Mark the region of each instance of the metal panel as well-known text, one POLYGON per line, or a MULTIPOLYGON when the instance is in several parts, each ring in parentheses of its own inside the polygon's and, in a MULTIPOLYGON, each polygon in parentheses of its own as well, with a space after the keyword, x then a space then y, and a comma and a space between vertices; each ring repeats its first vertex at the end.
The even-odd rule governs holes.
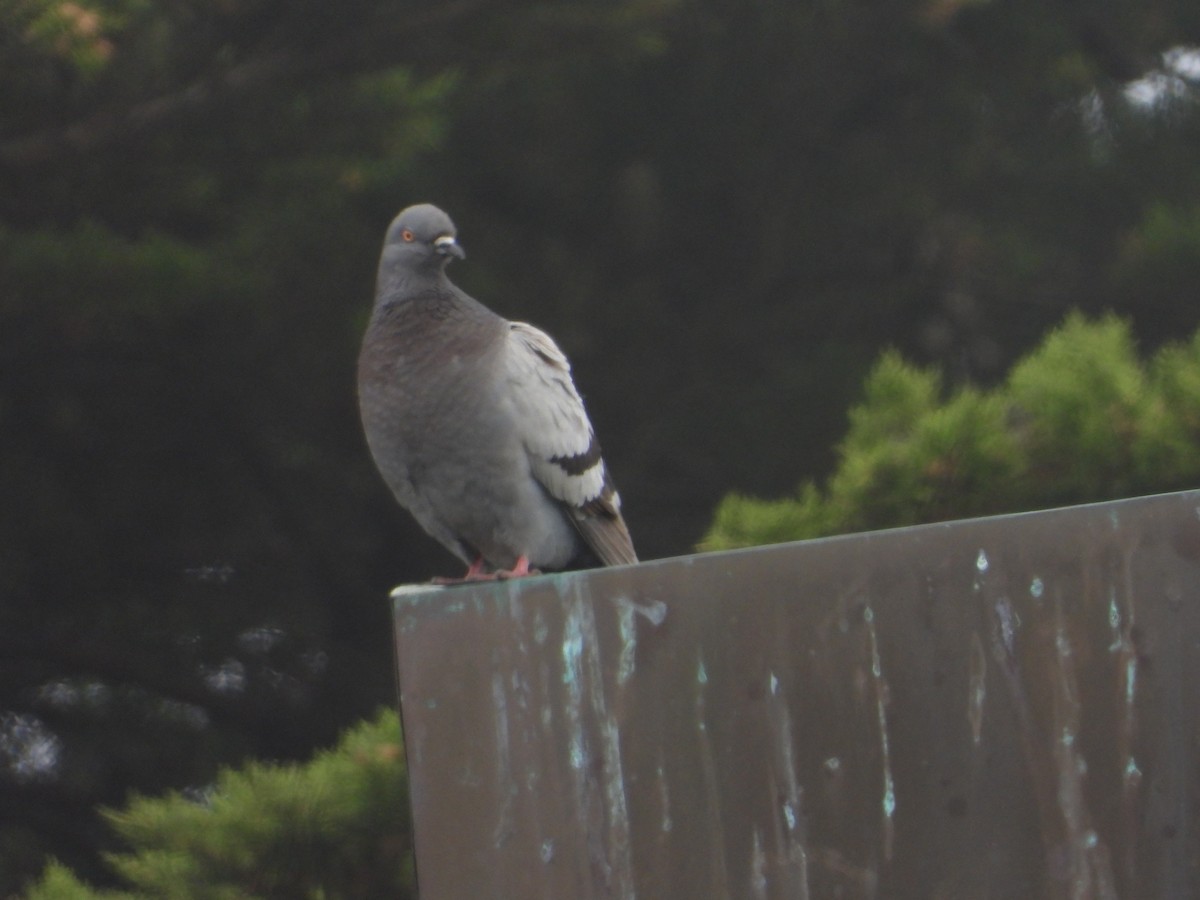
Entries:
POLYGON ((1083 507, 937 525, 488 584, 400 590, 394 600, 401 697, 414 807, 418 875, 422 900, 612 898, 1140 898, 1200 897, 1200 754, 1200 493, 1192 492, 1083 507))

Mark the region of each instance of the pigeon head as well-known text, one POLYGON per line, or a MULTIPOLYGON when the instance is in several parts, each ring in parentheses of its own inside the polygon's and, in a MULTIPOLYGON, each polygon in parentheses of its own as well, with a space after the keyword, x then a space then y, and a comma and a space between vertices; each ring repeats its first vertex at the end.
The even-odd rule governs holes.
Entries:
POLYGON ((430 204, 418 204, 407 208, 400 212, 388 228, 383 251, 383 265, 398 268, 412 274, 423 272, 436 273, 441 271, 452 257, 462 259, 466 255, 456 241, 456 229, 452 221, 444 211, 430 204))

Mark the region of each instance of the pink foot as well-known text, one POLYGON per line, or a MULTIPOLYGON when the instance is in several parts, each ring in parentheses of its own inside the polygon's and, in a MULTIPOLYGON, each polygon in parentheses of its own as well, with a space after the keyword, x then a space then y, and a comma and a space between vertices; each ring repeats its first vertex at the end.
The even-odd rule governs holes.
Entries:
POLYGON ((486 564, 481 555, 470 564, 467 571, 463 576, 459 578, 439 576, 431 579, 431 583, 438 585, 451 585, 483 581, 504 580, 540 574, 539 570, 530 568, 528 558, 524 555, 520 555, 511 570, 498 569, 492 572, 483 571, 486 564))
POLYGON ((541 574, 538 570, 530 568, 528 558, 524 555, 520 555, 511 570, 497 570, 495 576, 500 579, 506 579, 524 577, 532 575, 541 574))

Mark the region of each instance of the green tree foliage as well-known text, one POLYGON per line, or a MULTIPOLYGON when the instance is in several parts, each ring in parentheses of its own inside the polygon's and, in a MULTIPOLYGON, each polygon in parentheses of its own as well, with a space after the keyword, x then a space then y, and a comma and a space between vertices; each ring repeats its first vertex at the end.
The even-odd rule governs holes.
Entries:
MULTIPOLYGON (((991 384, 1070 308, 1119 311, 1148 349, 1196 329, 1200 117, 1195 84, 1163 52, 1200 42, 1200 7, 1192 0, 1148 0, 1142 4, 1039 2, 729 0, 467 0, 422 6, 399 0, 194 0, 0 0, 0 896, 17 889, 49 852, 98 884, 107 834, 89 811, 143 793, 208 783, 222 764, 303 758, 393 695, 386 587, 444 571, 453 563, 399 513, 371 467, 354 411, 353 364, 384 227, 401 205, 432 199, 456 215, 470 259, 455 278, 507 315, 547 327, 568 351, 620 485, 639 550, 647 558, 688 550, 730 488, 770 496, 828 470, 846 406, 883 345, 944 371, 945 385, 991 384), (1161 88, 1132 103, 1125 89, 1146 76, 1161 88)), ((983 429, 993 408, 967 396, 922 438, 936 445, 960 419, 983 429)), ((980 448, 978 466, 1004 464, 1005 447, 980 448)), ((892 460, 895 504, 903 498, 903 460, 892 460)))
POLYGON ((121 809, 105 813, 126 848, 109 855, 109 862, 127 888, 119 891, 92 889, 66 867, 54 862, 26 896, 28 900, 69 900, 91 898, 189 897, 198 900, 249 900, 272 897, 329 899, 362 897, 415 898, 408 813, 408 797, 398 717, 388 712, 349 731, 335 748, 302 765, 251 764, 239 770, 224 770, 201 799, 173 793, 161 798, 137 797, 121 809))
POLYGON ((839 447, 837 468, 823 489, 808 481, 794 498, 768 501, 730 494, 720 505, 704 546, 719 549, 1088 501, 1194 486, 1200 479, 1200 331, 1188 343, 1165 345, 1145 364, 1138 357, 1128 323, 1112 316, 1090 321, 1076 313, 1015 365, 1002 385, 987 391, 968 386, 948 391, 941 373, 907 363, 895 351, 884 354, 867 379, 864 400, 851 410, 849 432, 839 447))
POLYGON ((219 129, 197 122, 160 133, 138 154, 81 158, 41 186, 35 203, 9 171, 0 232, 0 358, 5 465, 0 468, 0 596, 0 745, 28 731, 47 748, 40 767, 0 780, 0 895, 51 850, 75 865, 105 842, 89 810, 98 803, 119 803, 129 788, 150 791, 205 782, 219 765, 252 756, 279 759, 302 755, 393 695, 383 571, 373 575, 364 561, 385 539, 367 534, 353 510, 375 487, 363 449, 354 410, 352 368, 359 323, 369 301, 378 234, 358 217, 374 202, 377 178, 390 183, 435 141, 452 78, 425 78, 397 69, 306 86, 277 109, 266 96, 249 99, 219 129), (348 119, 359 143, 342 139, 348 119))
POLYGON ((512 44, 495 42, 492 31, 519 30, 530 43, 522 63, 542 64, 562 54, 565 34, 599 56, 637 39, 647 15, 631 5, 580 17, 525 5, 452 4, 420 9, 402 3, 271 0, 157 4, 133 0, 26 0, 0 3, 0 515, 0 897, 18 889, 51 852, 84 877, 111 877, 97 858, 110 839, 91 810, 141 793, 208 783, 220 764, 304 757, 394 694, 386 588, 397 580, 427 577, 438 563, 416 528, 405 524, 370 465, 357 420, 352 369, 384 228, 399 206, 428 195, 430 176, 420 165, 444 146, 454 103, 470 78, 511 63, 512 44))

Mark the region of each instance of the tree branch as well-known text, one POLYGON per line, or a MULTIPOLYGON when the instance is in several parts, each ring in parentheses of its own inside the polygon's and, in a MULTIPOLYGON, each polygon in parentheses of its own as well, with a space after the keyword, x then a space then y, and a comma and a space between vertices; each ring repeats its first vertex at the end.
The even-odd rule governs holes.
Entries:
POLYGON ((27 167, 48 164, 70 156, 100 149, 163 127, 180 118, 265 86, 321 71, 359 71, 404 62, 403 51, 413 47, 413 34, 424 28, 464 19, 487 5, 490 0, 463 0, 441 4, 423 16, 406 18, 401 29, 365 27, 337 37, 319 49, 296 47, 266 50, 217 74, 196 80, 180 89, 125 106, 102 110, 72 124, 23 135, 0 141, 0 165, 27 167))

